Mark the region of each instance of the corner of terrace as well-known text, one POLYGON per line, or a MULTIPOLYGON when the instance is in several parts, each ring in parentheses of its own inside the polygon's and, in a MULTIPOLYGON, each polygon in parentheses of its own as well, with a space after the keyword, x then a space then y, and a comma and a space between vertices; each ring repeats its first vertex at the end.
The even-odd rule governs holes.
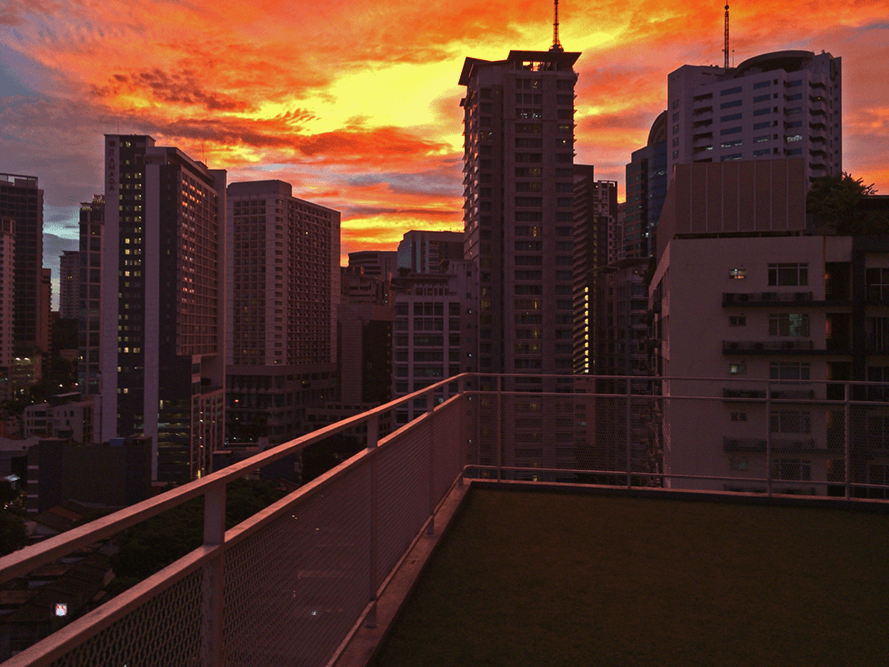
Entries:
POLYGON ((883 386, 838 383, 736 382, 708 379, 474 376, 467 373, 307 435, 181 487, 1 559, 0 576, 6 582, 98 542, 193 498, 204 498, 203 546, 8 660, 4 665, 362 665, 376 652, 377 664, 727 664, 812 663, 870 664, 889 650, 883 626, 889 582, 884 566, 887 544, 887 412, 883 386), (367 429, 365 450, 233 528, 224 530, 226 486, 285 456, 304 451, 337 434, 367 429), (410 403, 426 412, 383 438, 378 427, 410 403), (430 555, 451 515, 457 514, 435 554, 430 555), (747 417, 742 425, 730 422, 741 403, 747 417), (429 558, 428 572, 415 587, 415 574, 429 558), (405 597, 411 597, 399 621, 390 626, 405 597), (391 628, 390 640, 377 652, 378 643, 391 628), (541 494, 540 489, 573 491, 541 494))

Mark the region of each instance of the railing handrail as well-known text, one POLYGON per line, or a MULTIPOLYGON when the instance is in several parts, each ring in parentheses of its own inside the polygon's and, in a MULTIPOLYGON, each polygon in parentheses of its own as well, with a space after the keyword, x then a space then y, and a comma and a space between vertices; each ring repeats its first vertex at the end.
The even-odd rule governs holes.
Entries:
POLYGON ((195 480, 65 532, 19 550, 0 558, 0 584, 13 579, 71 552, 115 535, 128 528, 194 498, 201 496, 213 489, 245 476, 257 469, 333 435, 375 418, 402 405, 464 379, 469 375, 465 373, 441 381, 372 409, 331 424, 238 462, 200 479, 195 480))

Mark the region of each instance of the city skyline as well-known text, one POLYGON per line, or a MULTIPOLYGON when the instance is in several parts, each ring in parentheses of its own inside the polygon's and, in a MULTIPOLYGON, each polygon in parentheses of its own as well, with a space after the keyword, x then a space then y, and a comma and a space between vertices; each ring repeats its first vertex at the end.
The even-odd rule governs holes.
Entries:
MULTIPOLYGON (((306 17, 279 2, 264 2, 261 8, 223 8, 199 2, 185 6, 149 0, 136 13, 128 3, 11 2, 0 15, 0 171, 38 176, 46 195, 47 265, 76 244, 78 205, 102 190, 102 134, 148 133, 161 144, 178 146, 213 169, 228 169, 228 182, 277 178, 294 184, 294 195, 343 212, 342 257, 358 249, 393 249, 407 230, 462 230, 462 148, 459 73, 464 57, 499 59, 510 49, 547 49, 552 42, 552 3, 395 3, 382 7, 353 1, 327 3, 306 17)), ((583 52, 577 64, 576 162, 596 165, 596 177, 619 181, 623 200, 624 169, 632 151, 643 146, 652 122, 665 107, 667 73, 684 64, 723 64, 723 5, 716 3, 704 13, 698 5, 596 3, 593 7, 568 0, 560 4, 560 38, 566 50, 583 52)), ((824 50, 844 59, 844 170, 889 192, 889 167, 881 157, 889 153, 889 87, 881 85, 889 52, 889 4, 811 3, 804 7, 747 1, 731 8, 731 59, 734 65, 761 53, 787 49, 824 50)))

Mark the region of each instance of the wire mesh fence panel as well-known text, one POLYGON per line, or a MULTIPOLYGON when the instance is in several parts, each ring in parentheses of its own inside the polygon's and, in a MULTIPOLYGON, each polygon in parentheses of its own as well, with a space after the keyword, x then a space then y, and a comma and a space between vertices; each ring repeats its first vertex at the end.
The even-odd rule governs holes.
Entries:
POLYGON ((440 500, 451 486, 463 467, 461 459, 462 447, 462 436, 463 402, 460 398, 440 406, 434 414, 434 423, 432 431, 433 443, 432 448, 433 498, 436 503, 440 500))
POLYGON ((378 448, 376 453, 377 498, 377 560, 376 581, 380 585, 418 533, 430 514, 429 490, 430 486, 430 422, 426 416, 422 421, 399 433, 378 448))
POLYGON ((202 603, 203 571, 199 569, 188 575, 65 655, 51 663, 51 667, 94 667, 98 665, 126 665, 130 667, 199 667, 202 663, 202 603))
POLYGON ((369 600, 370 578, 370 467, 365 459, 314 493, 290 506, 267 524, 228 550, 225 562, 225 614, 224 637, 226 666, 324 665, 357 620, 369 600))

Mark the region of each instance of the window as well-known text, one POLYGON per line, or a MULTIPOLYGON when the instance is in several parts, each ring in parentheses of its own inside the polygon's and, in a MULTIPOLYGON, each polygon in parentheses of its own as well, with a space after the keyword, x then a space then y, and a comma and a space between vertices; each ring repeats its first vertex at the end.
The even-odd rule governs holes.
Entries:
POLYGON ((771 153, 771 149, 767 148, 763 149, 761 149, 753 151, 753 156, 755 157, 759 157, 763 156, 768 155, 771 153))
POLYGON ((762 135, 755 137, 754 138, 754 143, 761 143, 766 142, 770 140, 770 135, 766 134, 768 135, 762 135))
POLYGON ((736 87, 730 88, 720 91, 720 96, 725 96, 742 92, 742 86, 738 86, 736 87))
POLYGON ((767 93, 762 95, 754 96, 753 101, 755 103, 757 103, 770 100, 771 95, 767 93))
POLYGON ((720 104, 720 109, 724 109, 738 107, 742 105, 742 100, 735 100, 727 102, 720 104))
POLYGON ((729 316, 729 327, 737 327, 746 326, 746 316, 740 315, 742 316, 729 316))
POLYGON ((808 263, 776 263, 768 265, 768 286, 804 286, 808 285, 808 263))
POLYGON ((769 314, 769 336, 785 336, 806 337, 810 336, 809 315, 804 313, 769 314))
POLYGON ((772 111, 770 107, 763 107, 765 108, 756 109, 752 112, 754 116, 758 116, 768 114, 772 111))
POLYGON ((773 462, 771 472, 772 479, 778 480, 799 481, 809 481, 811 478, 811 465, 809 461, 798 459, 780 459, 773 462))
POLYGON ((737 147, 742 145, 742 139, 730 141, 728 142, 723 142, 720 147, 724 149, 729 148, 737 147))
POLYGON ((780 410, 772 413, 770 419, 770 431, 774 433, 799 434, 807 434, 811 432, 811 420, 810 413, 797 410, 780 410))
POLYGON ((731 421, 743 422, 747 422, 747 413, 743 412, 731 412, 731 421))
POLYGON ((885 317, 867 317, 865 322, 866 326, 866 343, 868 351, 878 351, 889 350, 889 318, 885 317))
POLYGON ((746 374, 747 370, 746 363, 741 362, 739 363, 735 363, 730 365, 730 369, 729 370, 730 374, 746 374))
POLYGON ((866 281, 867 299, 881 301, 889 300, 889 268, 870 268, 866 270, 866 281))
POLYGON ((773 122, 769 121, 765 121, 763 122, 756 123, 752 126, 754 130, 759 130, 771 127, 773 122))
POLYGON ((739 120, 743 117, 741 112, 723 116, 720 119, 721 122, 728 122, 736 120, 739 120))
POLYGON ((753 84, 753 88, 755 89, 759 89, 772 86, 771 85, 771 80, 764 80, 766 81, 761 81, 753 84))
POLYGON ((801 362, 770 362, 770 379, 777 380, 810 380, 810 368, 809 363, 801 362))

